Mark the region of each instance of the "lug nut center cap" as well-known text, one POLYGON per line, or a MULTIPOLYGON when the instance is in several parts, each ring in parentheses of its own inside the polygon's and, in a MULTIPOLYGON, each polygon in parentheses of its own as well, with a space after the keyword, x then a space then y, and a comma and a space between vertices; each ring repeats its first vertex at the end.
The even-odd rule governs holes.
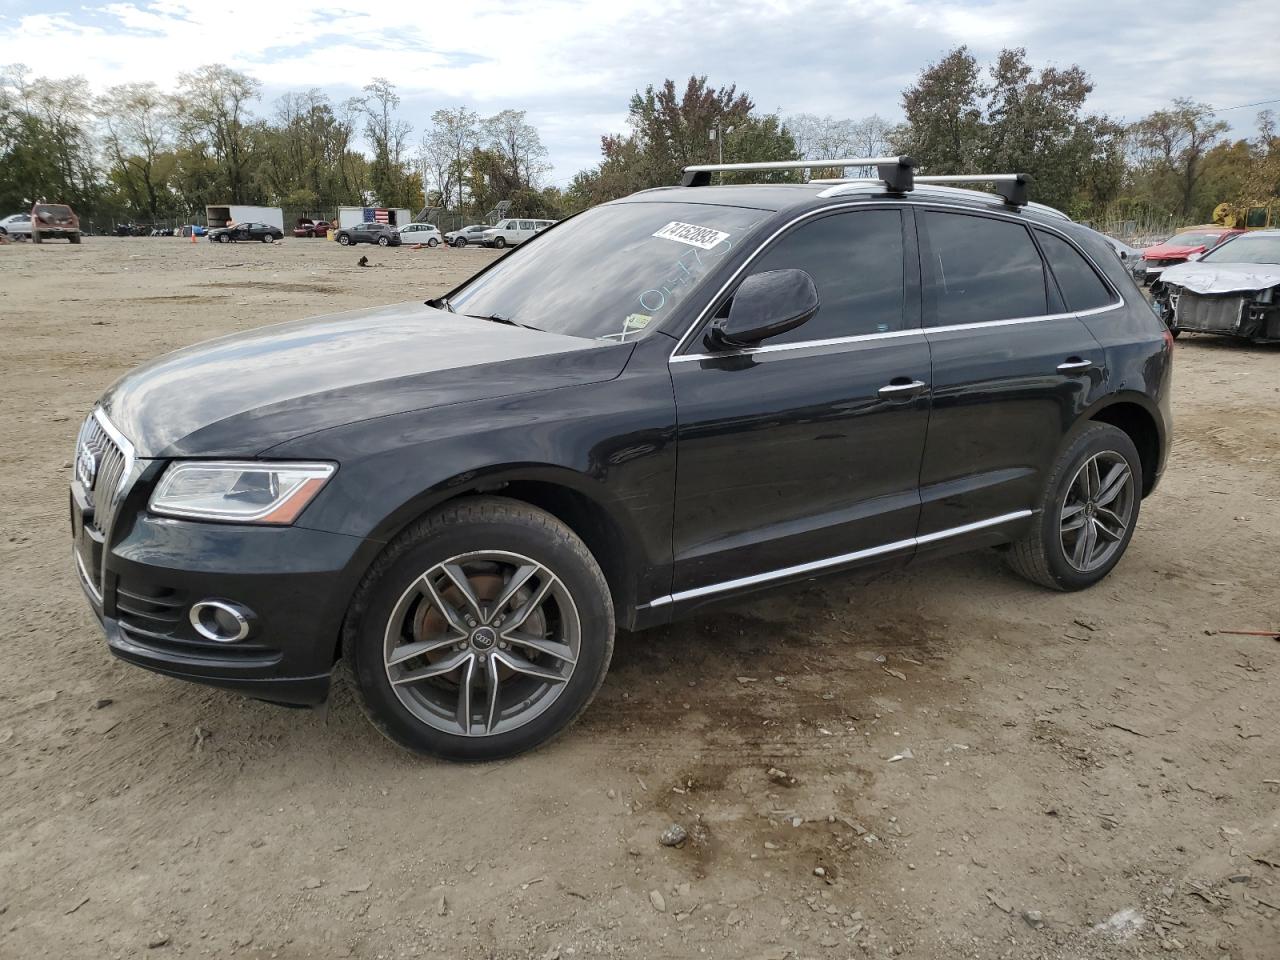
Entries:
POLYGON ((480 650, 486 650, 492 648, 496 643, 497 637, 495 631, 488 627, 481 627, 472 632, 470 640, 473 647, 480 650))

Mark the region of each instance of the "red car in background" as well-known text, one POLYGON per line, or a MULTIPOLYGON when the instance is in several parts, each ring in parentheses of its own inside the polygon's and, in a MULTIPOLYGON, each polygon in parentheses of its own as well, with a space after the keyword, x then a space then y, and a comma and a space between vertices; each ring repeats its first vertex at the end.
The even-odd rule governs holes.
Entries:
POLYGON ((305 218, 298 221, 293 231, 294 238, 325 238, 330 229, 330 222, 322 220, 315 221, 305 218))
POLYGON ((1194 255, 1203 254, 1229 238, 1244 232, 1240 229, 1234 229, 1211 224, 1186 228, 1167 240, 1143 250, 1141 263, 1135 271, 1135 276, 1145 285, 1156 283, 1165 268, 1187 262, 1194 255))

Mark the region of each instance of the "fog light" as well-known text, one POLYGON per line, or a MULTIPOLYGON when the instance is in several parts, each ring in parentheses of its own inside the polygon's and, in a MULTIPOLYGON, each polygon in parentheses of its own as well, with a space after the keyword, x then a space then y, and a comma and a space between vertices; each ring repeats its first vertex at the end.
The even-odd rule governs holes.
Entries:
POLYGON ((191 607, 189 619, 196 632, 206 639, 222 643, 230 643, 242 640, 248 636, 252 626, 253 616, 252 612, 236 604, 221 600, 207 600, 196 603, 191 607))

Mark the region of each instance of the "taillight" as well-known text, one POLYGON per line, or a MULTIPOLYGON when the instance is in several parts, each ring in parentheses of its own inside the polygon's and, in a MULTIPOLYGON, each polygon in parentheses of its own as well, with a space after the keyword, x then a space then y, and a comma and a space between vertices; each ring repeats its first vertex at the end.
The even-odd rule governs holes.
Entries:
POLYGON ((1174 344, 1174 338, 1171 330, 1166 325, 1162 331, 1162 335, 1167 348, 1172 355, 1174 344))

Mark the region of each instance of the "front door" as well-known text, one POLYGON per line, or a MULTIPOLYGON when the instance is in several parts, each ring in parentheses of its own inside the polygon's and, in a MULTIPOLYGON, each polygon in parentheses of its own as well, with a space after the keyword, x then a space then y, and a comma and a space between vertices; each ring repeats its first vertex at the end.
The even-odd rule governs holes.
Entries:
MULTIPOLYGON (((798 328, 753 348, 715 352, 696 334, 671 364, 679 424, 673 598, 678 603, 695 602, 746 587, 769 584, 867 560, 905 560, 913 550, 920 505, 917 484, 929 413, 929 349, 918 327, 919 297, 914 225, 899 209, 877 208, 815 216, 790 229, 753 259, 738 278, 775 269, 800 268, 812 275, 822 304, 818 314, 798 328)), ((723 316, 728 297, 711 312, 723 316)))
MULTIPOLYGON (((921 540, 946 539, 959 545, 972 536, 998 536, 1029 515, 1038 502, 1065 435, 1103 385, 1104 352, 1081 320, 1067 306, 1026 225, 1010 217, 923 210, 917 214, 925 282, 924 311, 925 332, 931 348, 933 405, 921 475, 921 540)), ((1107 298, 1111 291, 1096 280, 1107 298)))

